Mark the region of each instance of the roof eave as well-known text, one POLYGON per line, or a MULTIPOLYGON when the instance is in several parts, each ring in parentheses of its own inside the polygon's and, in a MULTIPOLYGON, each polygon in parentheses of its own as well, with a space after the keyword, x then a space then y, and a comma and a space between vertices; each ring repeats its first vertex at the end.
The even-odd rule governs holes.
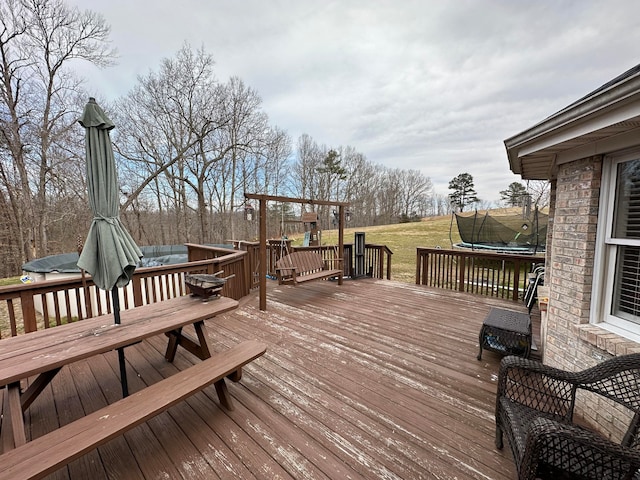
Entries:
MULTIPOLYGON (((554 144, 554 137, 560 138, 564 135, 572 135, 576 126, 584 122, 587 118, 591 119, 598 117, 598 125, 606 125, 610 117, 609 125, 618 122, 625 116, 632 118, 640 113, 633 109, 624 110, 625 106, 635 102, 640 110, 640 74, 637 73, 609 87, 601 90, 580 100, 524 131, 505 140, 504 142, 511 170, 516 174, 524 175, 522 151, 527 149, 529 154, 540 146, 536 154, 544 155, 544 149, 554 144)), ((549 153, 547 169, 548 176, 552 175, 554 154, 549 153)), ((592 125, 587 127, 585 123, 586 128, 597 128, 592 125)))

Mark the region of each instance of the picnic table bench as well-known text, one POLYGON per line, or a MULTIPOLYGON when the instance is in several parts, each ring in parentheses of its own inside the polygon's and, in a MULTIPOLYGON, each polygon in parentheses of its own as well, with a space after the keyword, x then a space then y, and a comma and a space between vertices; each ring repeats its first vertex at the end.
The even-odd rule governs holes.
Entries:
MULTIPOLYGON (((344 272, 340 269, 334 269, 330 268, 329 261, 323 259, 321 255, 313 251, 296 251, 282 257, 276 261, 276 274, 280 285, 291 283, 295 285, 299 283, 321 279, 341 276, 344 272)), ((339 262, 343 259, 336 259, 339 262)))
POLYGON ((232 409, 224 378, 239 382, 242 372, 242 367, 265 352, 265 346, 255 341, 244 342, 224 352, 211 356, 207 342, 204 320, 237 307, 238 301, 222 297, 208 303, 192 297, 180 297, 173 299, 123 311, 120 325, 113 325, 113 315, 105 315, 36 332, 0 340, 0 387, 6 386, 1 435, 4 452, 0 457, 0 479, 41 478, 98 446, 136 426, 213 383, 222 407, 232 409), (24 424, 23 413, 65 365, 119 348, 134 344, 146 338, 163 333, 169 336, 166 359, 172 361, 180 345, 204 361, 155 384, 49 433, 27 442, 24 424), (198 338, 194 339, 184 333, 183 326, 193 324, 198 338), (21 380, 36 376, 25 391, 21 390, 21 380))
POLYGON ((233 406, 224 381, 225 376, 237 382, 241 377, 240 371, 243 366, 265 353, 267 347, 256 341, 246 341, 228 350, 218 353, 204 361, 62 427, 11 450, 0 456, 0 480, 40 479, 97 447, 135 427, 206 387, 214 383, 221 405, 231 411, 233 406))

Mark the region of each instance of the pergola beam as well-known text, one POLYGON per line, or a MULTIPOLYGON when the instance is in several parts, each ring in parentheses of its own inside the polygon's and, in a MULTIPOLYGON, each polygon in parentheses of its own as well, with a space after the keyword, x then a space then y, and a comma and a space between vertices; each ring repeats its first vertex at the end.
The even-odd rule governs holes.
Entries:
POLYGON ((283 196, 265 195, 259 194, 245 193, 244 195, 246 199, 262 200, 269 201, 285 202, 305 204, 316 205, 341 206, 345 207, 350 205, 346 202, 331 201, 308 199, 287 197, 283 196))

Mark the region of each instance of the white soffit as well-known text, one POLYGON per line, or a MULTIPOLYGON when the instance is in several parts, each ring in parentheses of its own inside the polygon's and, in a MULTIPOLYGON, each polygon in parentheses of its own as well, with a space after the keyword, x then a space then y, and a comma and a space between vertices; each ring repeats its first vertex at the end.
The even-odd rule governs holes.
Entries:
POLYGON ((572 148, 577 144, 584 144, 599 140, 640 126, 640 101, 632 104, 628 104, 614 110, 587 117, 574 124, 563 126, 523 145, 518 151, 518 156, 522 158, 532 154, 544 154, 544 150, 551 148, 556 151, 560 151, 572 148))
POLYGON ((613 131, 613 128, 607 130, 609 134, 604 138, 591 141, 579 146, 562 151, 558 153, 556 163, 560 164, 596 155, 602 155, 607 154, 630 147, 636 146, 640 144, 640 120, 632 123, 634 124, 629 123, 629 128, 617 133, 613 131))

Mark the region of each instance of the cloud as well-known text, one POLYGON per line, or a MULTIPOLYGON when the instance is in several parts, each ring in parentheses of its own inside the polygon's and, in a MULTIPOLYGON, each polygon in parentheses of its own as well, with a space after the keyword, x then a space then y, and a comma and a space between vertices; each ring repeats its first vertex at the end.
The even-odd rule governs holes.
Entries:
POLYGON ((256 1, 188 0, 178 3, 167 0, 112 1, 76 0, 70 3, 102 13, 112 28, 112 38, 121 55, 119 65, 104 71, 83 70, 109 100, 127 93, 136 83, 136 76, 158 69, 162 58, 172 57, 186 40, 195 48, 202 46, 216 59, 216 74, 222 81, 235 74, 262 96, 264 109, 273 123, 288 131, 295 142, 303 132, 326 146, 352 146, 374 163, 409 169, 419 169, 433 181, 437 193, 448 194, 448 181, 462 172, 471 173, 479 196, 486 200, 498 200, 498 192, 519 179, 509 171, 503 140, 533 125, 638 63, 640 2, 620 0, 526 1, 503 0, 359 1, 256 1))

